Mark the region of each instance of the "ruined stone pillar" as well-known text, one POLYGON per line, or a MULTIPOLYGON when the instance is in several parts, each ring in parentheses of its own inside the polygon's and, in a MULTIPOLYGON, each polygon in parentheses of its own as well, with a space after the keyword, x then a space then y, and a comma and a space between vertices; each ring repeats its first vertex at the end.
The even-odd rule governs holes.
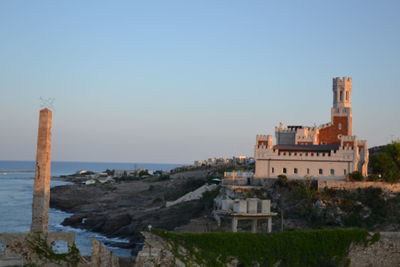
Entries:
POLYGON ((232 232, 237 232, 238 220, 236 217, 232 217, 232 232))
POLYGON ((268 233, 271 233, 272 231, 272 217, 268 217, 267 230, 268 233))
POLYGON ((51 162, 51 137, 52 115, 52 111, 46 108, 40 111, 37 146, 36 161, 36 169, 33 194, 32 211, 32 217, 31 232, 48 232, 48 216, 50 193, 51 162))
POLYGON ((253 233, 257 233, 257 226, 258 220, 256 219, 252 219, 251 232, 253 233))

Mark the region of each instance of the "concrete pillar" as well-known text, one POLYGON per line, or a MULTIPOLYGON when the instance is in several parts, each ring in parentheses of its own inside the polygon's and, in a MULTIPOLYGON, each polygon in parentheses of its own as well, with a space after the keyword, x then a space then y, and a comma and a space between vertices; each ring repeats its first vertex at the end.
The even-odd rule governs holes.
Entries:
POLYGON ((232 232, 237 232, 238 220, 236 217, 232 217, 232 232))
POLYGON ((271 212, 270 205, 271 207, 270 200, 261 200, 261 213, 269 213, 271 212))
POLYGON ((252 214, 256 214, 257 212, 258 200, 256 199, 251 198, 247 199, 247 213, 252 214))
POLYGON ((252 219, 251 232, 253 233, 257 233, 257 228, 258 220, 256 219, 252 219))
POLYGON ((268 217, 267 230, 268 233, 271 233, 272 231, 272 217, 268 217))
POLYGON ((52 116, 52 111, 46 108, 40 111, 38 135, 36 159, 36 169, 34 185, 32 209, 32 219, 31 232, 47 232, 48 228, 48 216, 50 193, 51 160, 51 138, 52 116))

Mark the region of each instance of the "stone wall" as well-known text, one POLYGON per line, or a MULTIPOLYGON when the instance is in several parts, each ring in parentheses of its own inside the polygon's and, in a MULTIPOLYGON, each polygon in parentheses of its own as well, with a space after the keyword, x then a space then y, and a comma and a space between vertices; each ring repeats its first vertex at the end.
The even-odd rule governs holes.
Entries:
MULTIPOLYGON (((55 261, 44 256, 45 252, 43 252, 43 255, 39 255, 37 250, 33 247, 37 247, 40 251, 44 249, 40 244, 41 240, 45 240, 47 246, 51 248, 54 241, 65 241, 68 245, 68 247, 72 247, 75 239, 75 232, 50 232, 45 234, 21 233, 0 233, 0 243, 6 248, 0 252, 0 266, 22 266, 33 263, 38 266, 49 267, 70 266, 69 261, 55 261)), ((78 267, 87 267, 90 266, 83 261, 78 262, 78 267)), ((79 260, 83 260, 80 257, 79 260)))
POLYGON ((372 267, 376 266, 383 267, 389 267, 400 266, 400 232, 382 232, 381 237, 379 241, 367 247, 355 246, 350 250, 349 257, 351 261, 350 267, 372 267))
POLYGON ((371 187, 380 188, 384 191, 392 193, 399 193, 400 191, 400 183, 392 183, 394 184, 383 182, 366 182, 368 181, 361 182, 357 182, 335 181, 324 181, 318 180, 318 188, 319 190, 325 188, 335 189, 350 190, 355 190, 361 188, 366 188, 371 187))
MULTIPOLYGON (((22 266, 33 263, 38 266, 47 267, 71 266, 71 263, 67 262, 57 262, 42 256, 37 255, 36 251, 32 249, 28 239, 32 238, 35 234, 18 233, 14 234, 9 233, 0 234, 0 244, 4 247, 2 251, 0 248, 0 267, 7 266, 22 266)), ((79 260, 78 267, 120 267, 120 259, 112 254, 113 253, 103 246, 102 243, 95 239, 92 239, 92 256, 90 257, 90 261, 79 255, 79 260)), ((45 239, 49 247, 51 247, 54 241, 65 241, 71 248, 75 240, 75 232, 51 232, 40 236, 45 239)), ((124 264, 129 266, 132 264, 124 264)))
POLYGON ((118 257, 114 256, 111 251, 104 247, 101 242, 95 239, 92 239, 92 254, 91 259, 90 266, 97 267, 119 267, 119 261, 118 257))
POLYGON ((166 203, 166 207, 168 207, 184 202, 188 201, 195 200, 202 198, 203 194, 205 192, 213 190, 217 188, 217 186, 216 184, 212 184, 210 185, 206 184, 202 186, 193 191, 186 194, 178 199, 174 201, 167 201, 166 203))
POLYGON ((290 178, 302 179, 305 175, 314 177, 317 179, 344 179, 347 174, 356 170, 357 166, 356 166, 358 150, 352 147, 341 147, 337 150, 332 150, 329 152, 282 152, 277 149, 273 149, 263 146, 258 146, 255 151, 255 156, 256 162, 254 178, 275 178, 279 175, 283 174, 290 178), (283 168, 287 168, 287 173, 283 173, 283 168), (323 169, 323 174, 319 174, 319 169, 323 169), (331 169, 334 169, 334 175, 331 174, 331 169), (297 173, 294 172, 294 168, 297 168, 297 173))
POLYGON ((142 232, 142 234, 145 238, 144 245, 143 249, 139 252, 136 258, 135 262, 135 266, 142 267, 147 267, 160 266, 171 267, 175 266, 180 267, 187 266, 179 260, 180 259, 175 258, 170 249, 168 245, 163 239, 156 235, 154 235, 148 232, 142 232))

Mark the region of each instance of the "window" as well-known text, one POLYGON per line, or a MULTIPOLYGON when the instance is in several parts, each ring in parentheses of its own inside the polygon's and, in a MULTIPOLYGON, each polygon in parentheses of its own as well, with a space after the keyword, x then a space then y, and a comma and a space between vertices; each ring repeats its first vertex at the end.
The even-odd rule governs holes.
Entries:
POLYGON ((285 168, 283 168, 283 173, 286 174, 287 173, 287 169, 285 168))
POLYGON ((340 122, 338 125, 338 129, 341 130, 342 130, 342 124, 340 122))
POLYGON ((296 168, 294 168, 294 174, 298 174, 298 169, 296 168))
POLYGON ((344 169, 344 175, 347 175, 347 171, 348 170, 344 169))
POLYGON ((322 175, 323 173, 323 169, 319 169, 319 174, 322 175))
POLYGON ((272 173, 274 173, 274 167, 272 167, 272 173))
POLYGON ((340 91, 340 101, 343 101, 343 91, 340 91))
POLYGON ((335 174, 335 170, 333 169, 331 169, 330 172, 331 175, 334 175, 335 174))
POLYGON ((350 92, 346 91, 346 101, 349 101, 349 93, 350 92))
POLYGON ((307 174, 310 174, 310 170, 311 169, 307 168, 307 174))
POLYGON ((69 250, 68 243, 66 241, 62 240, 56 240, 51 243, 52 249, 52 251, 56 254, 64 254, 69 252, 69 250))

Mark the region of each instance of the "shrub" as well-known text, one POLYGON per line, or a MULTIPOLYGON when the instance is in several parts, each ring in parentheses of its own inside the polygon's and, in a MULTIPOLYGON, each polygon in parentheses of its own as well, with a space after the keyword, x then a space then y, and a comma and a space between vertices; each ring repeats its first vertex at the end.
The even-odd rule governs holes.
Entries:
POLYGON ((370 235, 367 230, 359 229, 336 229, 334 230, 296 231, 273 233, 262 233, 258 234, 248 233, 225 233, 221 232, 205 233, 176 233, 159 230, 152 230, 153 233, 162 237, 170 246, 173 254, 188 266, 196 264, 203 266, 227 266, 232 259, 237 259, 240 266, 290 266, 337 266, 349 264, 348 255, 351 244, 358 244, 367 246, 379 240, 379 234, 370 235), (183 253, 182 247, 187 251, 183 253))
POLYGON ((286 187, 288 184, 288 179, 286 175, 279 175, 277 180, 275 184, 280 187, 286 187))
POLYGON ((357 171, 353 171, 355 172, 350 173, 349 176, 350 181, 363 181, 364 179, 364 178, 361 172, 357 171))
POLYGON ((383 179, 379 176, 381 175, 375 174, 370 174, 367 178, 368 181, 380 181, 383 179))

